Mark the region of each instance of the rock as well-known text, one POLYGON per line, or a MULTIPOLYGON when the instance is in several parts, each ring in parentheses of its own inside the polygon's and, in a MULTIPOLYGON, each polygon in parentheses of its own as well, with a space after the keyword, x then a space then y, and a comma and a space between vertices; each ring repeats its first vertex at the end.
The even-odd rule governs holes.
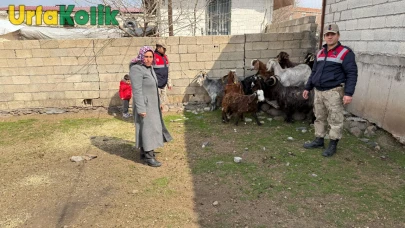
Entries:
POLYGON ((163 105, 163 107, 162 111, 164 112, 168 112, 170 108, 168 105, 163 105))
POLYGON ((209 142, 203 142, 202 144, 202 148, 206 148, 204 147, 208 146, 209 142))
POLYGON ((240 157, 234 157, 234 162, 236 163, 240 163, 242 160, 242 158, 240 157))
POLYGON ((264 121, 260 121, 261 125, 262 124, 266 123, 264 121))
POLYGON ((362 131, 363 131, 367 128, 368 124, 366 122, 362 122, 350 121, 349 123, 350 128, 357 127, 362 131))
POLYGON ((79 162, 84 160, 82 156, 72 156, 70 159, 70 161, 75 162, 79 162))
POLYGON ((184 121, 183 120, 185 119, 177 119, 173 120, 169 120, 172 122, 184 121))
POLYGON ((221 161, 216 162, 217 165, 221 165, 225 162, 221 161))
POLYGON ((378 143, 371 141, 365 144, 367 144, 367 145, 373 148, 376 148, 378 145, 378 143))
POLYGON ((364 130, 364 134, 366 137, 370 137, 375 135, 376 133, 375 131, 378 129, 373 125, 368 127, 367 127, 365 131, 364 130))
POLYGON ((304 129, 300 132, 305 133, 308 131, 305 129, 304 129))
POLYGON ((267 120, 271 122, 273 119, 271 118, 267 118, 267 120))
POLYGON ((364 119, 359 117, 349 117, 345 119, 349 121, 363 122, 367 123, 367 120, 364 119))
POLYGON ((317 174, 313 174, 315 173, 311 174, 313 177, 317 177, 317 174))
POLYGON ((211 111, 210 107, 206 107, 202 110, 207 111, 211 111))
POLYGON ((299 112, 294 112, 293 116, 292 117, 293 119, 297 121, 301 121, 306 119, 306 114, 299 112))
POLYGON ((284 117, 282 116, 276 116, 272 119, 279 121, 283 121, 284 119, 284 117))
POLYGON ((274 108, 270 108, 268 111, 267 109, 267 113, 272 116, 274 117, 276 116, 280 116, 284 115, 284 112, 280 110, 274 108))
POLYGON ((215 201, 211 204, 214 206, 220 205, 219 204, 219 202, 217 201, 215 201))
POLYGON ((244 121, 247 122, 252 122, 252 119, 250 118, 245 118, 244 121))
POLYGON ((132 194, 136 194, 140 191, 138 190, 134 190, 133 189, 132 194))
POLYGON ((265 112, 266 112, 271 108, 269 104, 265 103, 261 105, 261 110, 265 112))
POLYGON ((296 130, 297 131, 307 130, 307 128, 305 127, 297 127, 296 130))
POLYGON ((370 141, 371 140, 366 138, 362 138, 359 140, 366 143, 370 141))
POLYGON ((288 137, 287 139, 290 141, 294 140, 293 137, 288 137))
POLYGON ((345 110, 344 109, 343 113, 345 117, 350 117, 351 115, 351 113, 350 113, 345 110))
POLYGON ((354 128, 350 128, 350 132, 357 137, 360 137, 362 135, 362 131, 357 127, 352 127, 354 128))

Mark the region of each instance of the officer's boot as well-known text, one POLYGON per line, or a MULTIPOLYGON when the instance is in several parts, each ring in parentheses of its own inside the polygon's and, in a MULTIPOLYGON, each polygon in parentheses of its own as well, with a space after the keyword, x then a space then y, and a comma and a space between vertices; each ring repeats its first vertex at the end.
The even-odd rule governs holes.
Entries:
POLYGON ((335 140, 330 140, 330 142, 328 148, 321 154, 325 157, 329 157, 335 154, 336 153, 337 145, 337 144, 339 140, 337 139, 335 140))
POLYGON ((318 137, 316 137, 312 142, 308 143, 304 143, 303 147, 307 149, 320 148, 324 148, 324 138, 318 137))

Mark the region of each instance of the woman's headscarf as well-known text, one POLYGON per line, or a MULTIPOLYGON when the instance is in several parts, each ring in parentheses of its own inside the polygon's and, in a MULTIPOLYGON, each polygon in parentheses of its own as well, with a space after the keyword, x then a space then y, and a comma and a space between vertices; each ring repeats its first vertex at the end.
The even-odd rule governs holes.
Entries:
POLYGON ((135 59, 131 60, 131 64, 135 63, 139 63, 143 64, 144 62, 144 56, 146 52, 151 51, 153 54, 153 51, 151 47, 147 46, 143 46, 139 51, 139 53, 137 57, 135 59))

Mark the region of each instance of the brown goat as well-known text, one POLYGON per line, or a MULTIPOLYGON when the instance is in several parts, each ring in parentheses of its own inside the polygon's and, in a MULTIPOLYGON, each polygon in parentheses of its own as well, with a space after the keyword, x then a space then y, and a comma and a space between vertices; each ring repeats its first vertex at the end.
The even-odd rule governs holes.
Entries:
POLYGON ((276 57, 280 65, 283 69, 287 68, 291 68, 299 64, 295 63, 294 63, 289 60, 289 54, 285 52, 281 52, 276 56, 278 57, 276 57))
POLYGON ((224 94, 232 93, 236 93, 243 94, 243 90, 241 85, 238 81, 235 70, 234 72, 232 69, 231 72, 230 70, 227 76, 227 84, 225 85, 224 94))
MULTIPOLYGON (((232 116, 233 114, 237 115, 235 125, 238 125, 239 120, 243 118, 243 113, 252 113, 252 115, 256 121, 258 125, 261 125, 257 117, 256 113, 258 109, 257 103, 264 100, 263 92, 261 89, 261 85, 259 79, 251 83, 251 89, 255 92, 250 95, 245 95, 237 93, 229 93, 225 95, 222 101, 222 120, 224 123, 229 122, 228 115, 232 116)), ((258 78, 260 77, 254 76, 258 78)))
POLYGON ((257 74, 258 75, 260 76, 265 80, 269 79, 269 77, 274 75, 274 70, 268 71, 267 70, 266 64, 257 59, 253 59, 251 63, 251 70, 256 70, 258 71, 257 74))

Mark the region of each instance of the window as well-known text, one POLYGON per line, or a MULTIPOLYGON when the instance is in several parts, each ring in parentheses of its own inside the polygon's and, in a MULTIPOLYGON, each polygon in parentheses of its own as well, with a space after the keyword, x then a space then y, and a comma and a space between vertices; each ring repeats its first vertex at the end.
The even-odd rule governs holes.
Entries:
POLYGON ((207 7, 206 22, 206 29, 207 35, 229 35, 231 31, 230 32, 231 24, 231 0, 207 0, 210 1, 207 7))

